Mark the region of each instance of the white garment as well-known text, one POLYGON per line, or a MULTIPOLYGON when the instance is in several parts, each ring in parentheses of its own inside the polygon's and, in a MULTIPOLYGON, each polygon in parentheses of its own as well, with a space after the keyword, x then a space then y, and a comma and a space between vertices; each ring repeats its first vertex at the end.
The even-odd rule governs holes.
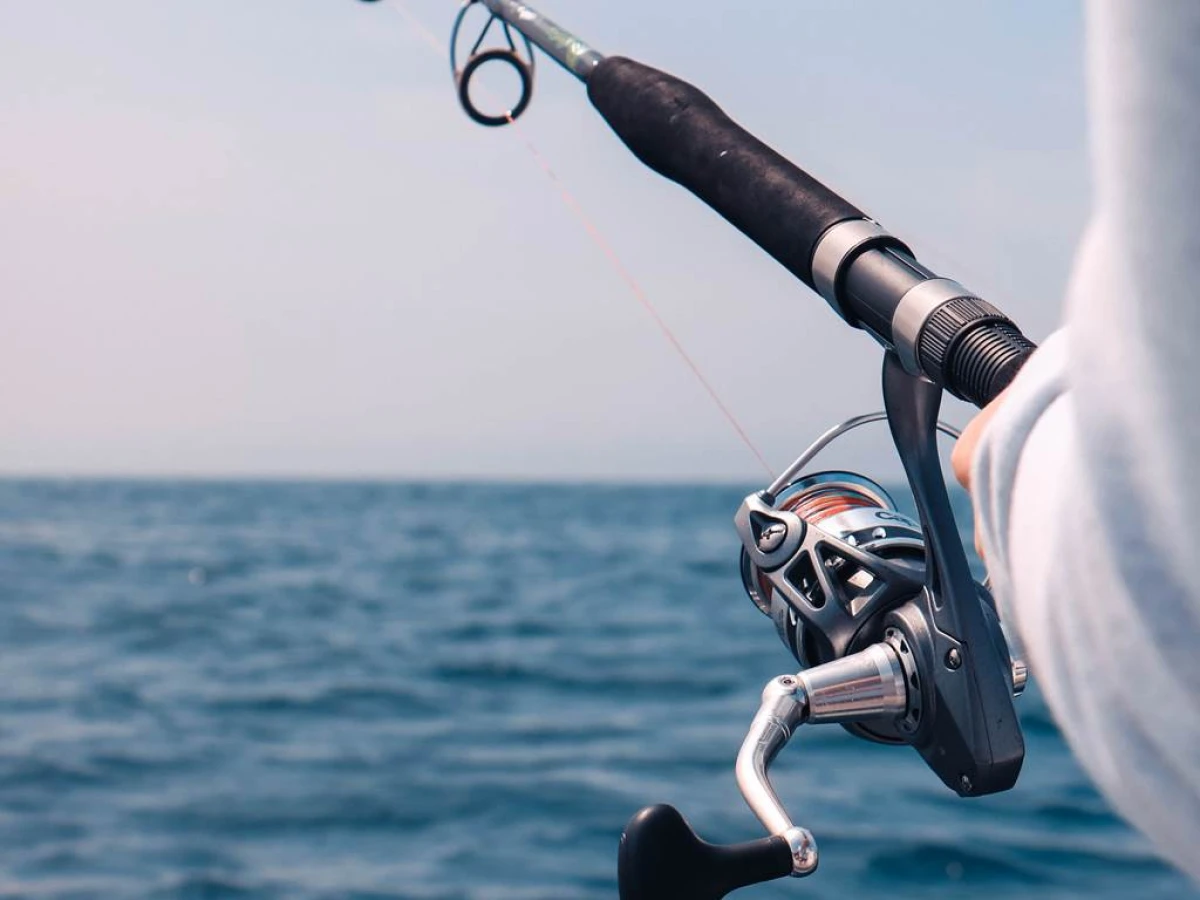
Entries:
POLYGON ((1018 631, 1033 672, 1075 755, 1117 809, 1150 837, 1165 856, 1200 880, 1200 0, 1092 0, 1088 7, 1088 64, 1095 200, 1094 216, 1077 259, 1066 307, 1065 325, 1032 357, 983 435, 972 473, 983 543, 1003 615, 1018 631))

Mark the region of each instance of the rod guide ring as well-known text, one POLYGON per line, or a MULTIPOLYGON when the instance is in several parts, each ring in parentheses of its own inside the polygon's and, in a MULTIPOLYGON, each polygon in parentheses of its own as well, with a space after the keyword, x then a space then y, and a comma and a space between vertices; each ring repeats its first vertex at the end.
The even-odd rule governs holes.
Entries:
POLYGON ((466 0, 456 17, 450 44, 451 68, 460 105, 472 120, 484 126, 497 127, 515 121, 528 107, 532 95, 535 58, 532 44, 527 35, 517 31, 524 45, 526 59, 521 54, 509 23, 489 11, 489 18, 468 53, 466 63, 460 68, 458 64, 458 39, 467 14, 476 5, 487 8, 480 0, 466 0), (488 62, 503 62, 512 67, 520 78, 521 92, 518 101, 512 108, 498 115, 491 115, 480 110, 470 97, 470 81, 480 68, 488 62), (505 45, 484 50, 480 49, 492 26, 498 22, 505 45))

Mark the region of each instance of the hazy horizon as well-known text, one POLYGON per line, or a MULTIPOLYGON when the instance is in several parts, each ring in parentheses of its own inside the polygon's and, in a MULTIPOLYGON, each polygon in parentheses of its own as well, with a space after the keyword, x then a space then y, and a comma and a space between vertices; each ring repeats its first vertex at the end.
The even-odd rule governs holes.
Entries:
MULTIPOLYGON (((591 109, 579 84, 543 57, 522 133, 476 127, 457 108, 446 62, 383 0, 274 0, 165 5, 146 0, 68 1, 0 8, 0 111, 9 127, 0 148, 0 417, 0 476, 554 481, 759 483, 764 474, 531 158, 522 137, 530 139, 586 211, 777 471, 834 421, 878 407, 878 349, 716 215, 636 162, 591 109)), ((1077 3, 968 8, 949 3, 752 5, 542 2, 540 9, 605 52, 623 53, 695 81, 746 127, 907 239, 923 261, 1007 310, 1036 341, 1052 328, 1088 205, 1081 14, 1077 3)), ((843 460, 885 478, 886 429, 850 444, 843 460)), ((408 0, 403 6, 445 41, 455 4, 408 0)), ((954 402, 946 417, 961 424, 968 409, 954 402)))

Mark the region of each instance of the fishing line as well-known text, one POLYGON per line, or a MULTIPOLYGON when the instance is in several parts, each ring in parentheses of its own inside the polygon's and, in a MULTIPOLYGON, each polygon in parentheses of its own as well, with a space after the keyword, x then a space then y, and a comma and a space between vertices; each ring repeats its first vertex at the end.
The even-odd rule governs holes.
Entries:
MULTIPOLYGON (((616 251, 549 163, 514 117, 506 112, 504 117, 512 125, 535 162, 556 189, 564 204, 580 223, 614 270, 690 370, 739 438, 770 477, 774 475, 772 468, 732 411, 668 325, 637 280, 623 263, 616 251)), ((447 54, 447 47, 399 0, 388 5, 397 12, 429 47, 443 57, 447 54)))

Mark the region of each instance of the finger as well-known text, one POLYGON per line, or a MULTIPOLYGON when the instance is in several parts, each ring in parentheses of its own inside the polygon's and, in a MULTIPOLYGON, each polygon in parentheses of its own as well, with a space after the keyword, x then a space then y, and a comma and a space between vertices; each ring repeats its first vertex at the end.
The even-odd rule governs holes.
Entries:
POLYGON ((966 425, 951 454, 951 464, 955 477, 963 487, 970 491, 971 487, 971 470, 978 444, 984 430, 1003 402, 1008 390, 1000 394, 966 425))

